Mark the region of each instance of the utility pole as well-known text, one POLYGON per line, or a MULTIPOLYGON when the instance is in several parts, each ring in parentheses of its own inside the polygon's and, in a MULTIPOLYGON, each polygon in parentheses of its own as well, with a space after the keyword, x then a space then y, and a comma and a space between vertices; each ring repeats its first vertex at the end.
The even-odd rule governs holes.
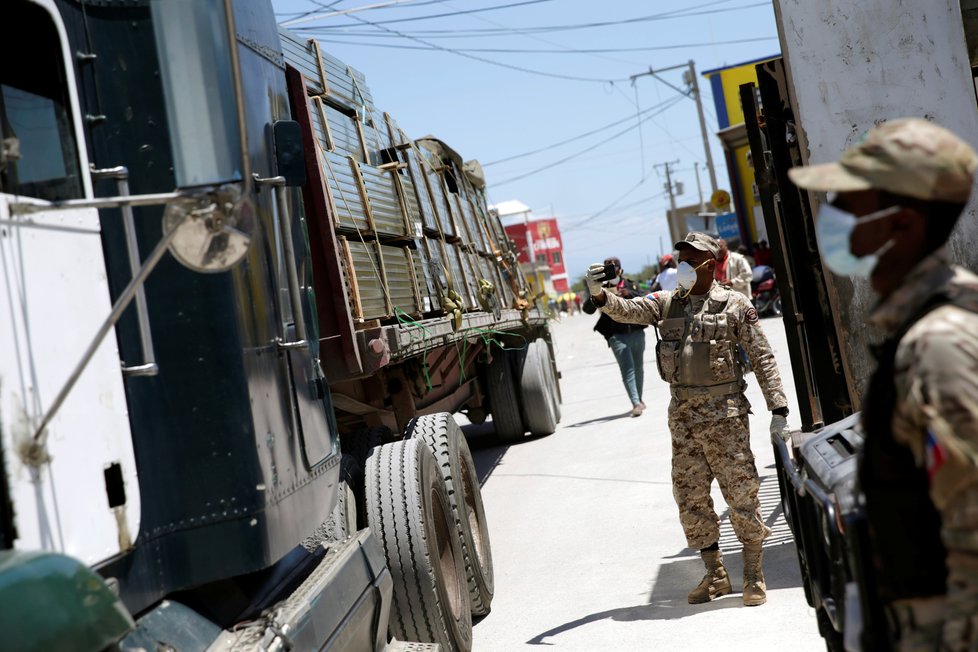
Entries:
POLYGON ((679 163, 679 160, 658 164, 654 166, 657 169, 661 167, 665 169, 666 182, 665 186, 670 198, 671 210, 674 214, 677 208, 675 197, 676 193, 671 178, 671 167, 679 163))
POLYGON ((706 163, 710 178, 712 192, 716 192, 717 188, 717 182, 708 135, 704 112, 694 61, 689 59, 688 64, 689 68, 684 77, 688 78, 684 80, 692 89, 692 93, 696 101, 699 119, 703 140, 706 158, 706 163))
POLYGON ((709 174, 712 192, 716 192, 718 186, 716 176, 705 118, 694 61, 690 59, 687 63, 659 69, 654 69, 650 66, 647 72, 631 75, 629 79, 633 82, 639 77, 646 76, 651 76, 682 94, 691 97, 696 103, 706 159, 706 164, 709 174), (659 76, 659 73, 675 70, 686 68, 683 79, 688 88, 684 90, 659 76))
POLYGON ((701 213, 705 212, 705 206, 698 168, 698 161, 694 163, 694 168, 696 179, 698 195, 699 196, 700 210, 701 213))

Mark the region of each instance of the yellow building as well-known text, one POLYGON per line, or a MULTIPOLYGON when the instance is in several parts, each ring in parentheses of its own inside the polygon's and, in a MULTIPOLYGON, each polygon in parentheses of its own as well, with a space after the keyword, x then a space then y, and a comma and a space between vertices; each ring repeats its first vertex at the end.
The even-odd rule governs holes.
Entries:
POLYGON ((757 83, 756 65, 778 58, 779 54, 733 65, 704 71, 703 75, 710 83, 720 130, 717 134, 723 145, 731 187, 734 208, 737 214, 742 243, 750 247, 753 242, 768 238, 754 176, 739 89, 742 84, 757 83))

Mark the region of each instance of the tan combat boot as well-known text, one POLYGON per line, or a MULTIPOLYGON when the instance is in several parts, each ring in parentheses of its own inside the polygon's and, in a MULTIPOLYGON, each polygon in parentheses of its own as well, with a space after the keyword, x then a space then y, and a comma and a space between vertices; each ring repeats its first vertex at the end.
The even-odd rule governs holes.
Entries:
POLYGON ((701 555, 705 564, 707 571, 698 586, 688 594, 688 603, 693 604, 706 603, 713 599, 731 593, 731 586, 728 574, 723 564, 720 550, 715 551, 701 551, 701 555))
POLYGON ((758 606, 766 603, 766 586, 762 571, 762 558, 763 552, 761 542, 752 544, 745 544, 743 548, 744 577, 743 600, 744 606, 758 606))

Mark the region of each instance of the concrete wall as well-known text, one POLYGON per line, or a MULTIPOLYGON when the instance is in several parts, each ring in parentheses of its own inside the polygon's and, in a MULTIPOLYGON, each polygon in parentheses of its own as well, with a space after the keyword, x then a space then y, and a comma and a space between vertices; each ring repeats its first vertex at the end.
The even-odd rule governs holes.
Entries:
MULTIPOLYGON (((774 0, 782 49, 789 72, 803 147, 806 143, 811 164, 833 161, 870 127, 889 119, 908 116, 926 117, 950 129, 978 148, 978 107, 958 0, 774 0)), ((877 339, 879 334, 868 333, 861 325, 876 299, 867 283, 840 278, 835 279, 841 306, 840 329, 847 344, 850 370, 856 380, 866 379, 873 366, 866 352, 867 339, 877 339)), ((977 192, 961 219, 950 246, 957 263, 978 270, 978 196, 977 192)))

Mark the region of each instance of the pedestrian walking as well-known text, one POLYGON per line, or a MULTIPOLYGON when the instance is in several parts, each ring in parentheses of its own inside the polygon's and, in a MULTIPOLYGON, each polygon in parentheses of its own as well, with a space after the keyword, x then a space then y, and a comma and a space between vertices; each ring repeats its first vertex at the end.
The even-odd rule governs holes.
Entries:
POLYGON ((857 475, 864 497, 874 577, 873 586, 861 586, 869 605, 881 605, 886 617, 880 637, 898 651, 937 650, 953 652, 978 649, 978 276, 951 263, 946 243, 971 194, 978 157, 972 147, 945 129, 923 119, 899 119, 874 127, 859 144, 844 152, 839 162, 789 170, 792 182, 804 189, 839 193, 817 214, 816 235, 825 266, 837 274, 867 278, 880 300, 868 319, 888 336, 876 350, 877 366, 863 402, 862 421, 866 437, 857 475))
MULTIPOLYGON (((631 324, 618 322, 602 312, 594 328, 599 333, 604 336, 618 363, 623 383, 632 406, 631 417, 639 417, 647 407, 643 401, 644 371, 645 329, 648 324, 631 324)), ((623 275, 620 260, 616 257, 608 257, 602 266, 613 264, 615 271, 612 277, 603 281, 596 286, 600 293, 626 299, 641 296, 642 292, 637 284, 623 275)), ((591 314, 597 311, 597 306, 592 300, 594 289, 588 284, 589 295, 583 303, 584 312, 591 314)))
POLYGON ((730 508, 731 524, 744 549, 743 603, 749 607, 766 603, 766 589, 762 569, 762 542, 771 532, 762 519, 758 497, 760 483, 749 441, 749 403, 744 393, 746 383, 736 346, 746 349, 769 409, 773 412, 770 432, 787 439, 787 401, 772 351, 751 303, 741 294, 718 284, 714 277, 720 246, 711 236, 695 232, 676 244, 679 255, 678 290, 629 300, 603 290, 601 265, 591 265, 586 278, 593 301, 603 313, 622 323, 655 325, 657 337, 656 355, 660 377, 669 384, 672 397, 668 410, 668 422, 672 438, 672 484, 681 522, 689 547, 699 550, 707 570, 702 580, 687 596, 690 604, 707 602, 732 590, 719 547, 719 521, 709 492, 715 477, 730 508))

